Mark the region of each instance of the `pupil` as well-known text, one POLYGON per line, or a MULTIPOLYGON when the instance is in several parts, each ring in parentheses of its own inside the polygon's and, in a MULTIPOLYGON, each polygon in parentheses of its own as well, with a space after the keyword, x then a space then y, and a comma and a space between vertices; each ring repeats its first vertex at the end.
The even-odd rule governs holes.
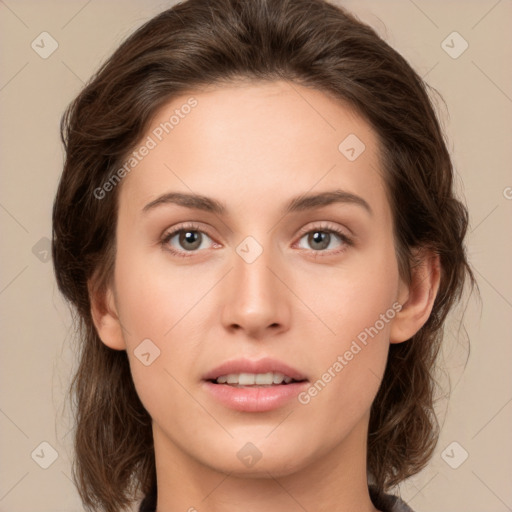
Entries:
POLYGON ((180 243, 184 242, 186 247, 186 244, 192 244, 192 247, 187 247, 190 249, 196 249, 200 244, 200 240, 199 233, 198 233, 194 231, 185 231, 180 238, 180 243), (199 244, 198 242, 199 239, 199 244))
POLYGON ((314 243, 320 243, 321 247, 318 248, 325 249, 329 244, 330 233, 320 232, 316 231, 311 236, 313 242, 312 245, 314 245, 314 243))

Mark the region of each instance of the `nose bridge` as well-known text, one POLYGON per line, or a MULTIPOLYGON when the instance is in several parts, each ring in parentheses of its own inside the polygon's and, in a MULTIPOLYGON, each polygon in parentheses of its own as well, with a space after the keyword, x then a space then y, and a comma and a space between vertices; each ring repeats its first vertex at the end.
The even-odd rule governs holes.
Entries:
POLYGON ((236 325, 254 334, 271 326, 284 325, 287 320, 287 307, 282 284, 275 274, 279 275, 279 251, 273 250, 268 236, 264 245, 252 237, 247 237, 236 248, 233 260, 234 267, 231 275, 227 297, 224 304, 223 321, 227 327, 236 325))

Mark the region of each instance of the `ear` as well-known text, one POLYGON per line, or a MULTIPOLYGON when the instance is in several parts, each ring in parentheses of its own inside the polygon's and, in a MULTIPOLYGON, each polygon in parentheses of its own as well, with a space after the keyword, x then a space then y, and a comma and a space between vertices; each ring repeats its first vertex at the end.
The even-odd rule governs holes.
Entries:
POLYGON ((415 259, 419 259, 419 263, 411 268, 411 283, 407 284, 400 280, 398 303, 402 304, 402 308, 397 314, 393 320, 390 332, 390 343, 400 343, 408 340, 421 329, 430 316, 439 287, 441 274, 440 260, 439 255, 425 249, 417 249, 414 253, 415 259))
POLYGON ((91 305, 91 313, 93 321, 101 341, 107 346, 116 350, 122 350, 126 349, 126 345, 123 336, 121 323, 119 319, 116 306, 114 293, 111 286, 100 289, 95 288, 91 282, 88 286, 91 305))

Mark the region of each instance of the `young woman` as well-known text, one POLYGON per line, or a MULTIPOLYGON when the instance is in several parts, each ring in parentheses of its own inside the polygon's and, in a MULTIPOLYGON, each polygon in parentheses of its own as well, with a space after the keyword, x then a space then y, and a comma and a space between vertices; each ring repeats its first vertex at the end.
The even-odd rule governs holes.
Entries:
POLYGON ((76 311, 81 342, 80 364, 72 385, 76 414, 74 477, 86 509, 116 512, 143 498, 139 511, 292 511, 395 512, 412 510, 389 490, 426 466, 436 445, 439 427, 433 410, 434 368, 446 315, 461 296, 466 281, 475 282, 463 248, 468 213, 453 193, 451 160, 424 83, 402 57, 365 25, 341 8, 321 0, 187 0, 156 16, 127 39, 103 66, 65 112, 62 129, 67 158, 54 205, 53 259, 59 287, 76 311))

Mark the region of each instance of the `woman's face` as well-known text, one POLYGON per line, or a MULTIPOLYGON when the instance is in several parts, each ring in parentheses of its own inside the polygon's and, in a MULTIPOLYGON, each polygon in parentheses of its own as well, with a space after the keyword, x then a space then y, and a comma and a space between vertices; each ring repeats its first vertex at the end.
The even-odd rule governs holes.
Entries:
POLYGON ((187 458, 204 466, 228 472, 283 475, 299 470, 326 454, 365 449, 369 410, 380 385, 404 287, 399 277, 393 242, 391 213, 381 176, 376 135, 368 124, 347 107, 320 92, 287 82, 246 83, 182 95, 160 110, 125 169, 120 191, 115 274, 110 302, 112 327, 101 339, 112 348, 127 350, 136 390, 152 419, 157 458, 165 454, 187 458), (293 374, 301 383, 246 387, 208 382, 207 378, 236 374, 231 384, 250 382, 251 374, 260 374, 257 383, 280 382, 275 373, 293 374), (244 365, 214 369, 234 360, 246 360, 244 365), (265 359, 272 359, 259 366, 250 364, 265 359))

